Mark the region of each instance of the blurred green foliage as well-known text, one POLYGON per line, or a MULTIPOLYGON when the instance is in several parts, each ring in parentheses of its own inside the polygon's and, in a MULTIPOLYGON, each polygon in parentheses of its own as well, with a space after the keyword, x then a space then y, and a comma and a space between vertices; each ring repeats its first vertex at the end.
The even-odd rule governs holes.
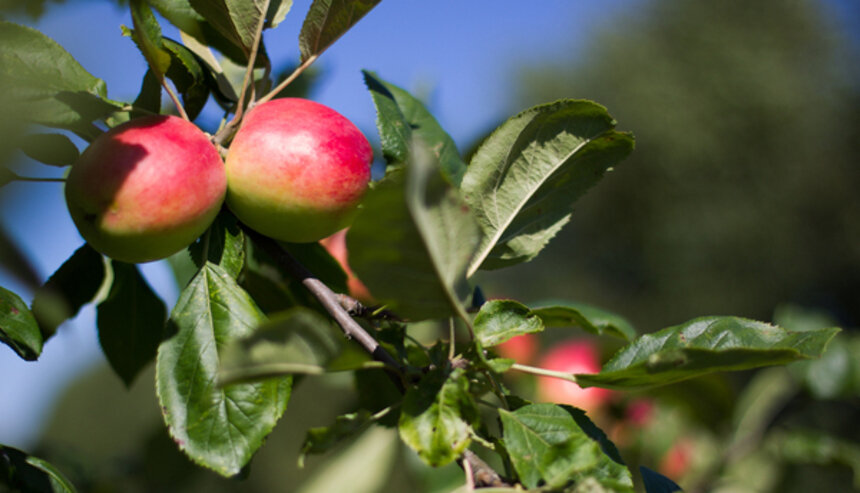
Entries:
POLYGON ((768 320, 779 302, 788 301, 826 308, 850 326, 860 321, 860 177, 860 56, 841 33, 825 2, 810 0, 784 2, 780 0, 707 2, 667 0, 648 3, 602 27, 588 48, 575 50, 576 58, 518 69, 520 107, 563 97, 589 98, 607 106, 622 128, 636 134, 635 152, 580 202, 572 222, 536 261, 489 278, 488 294, 537 299, 552 296, 603 304, 627 316, 647 331, 703 314, 732 314, 768 320))

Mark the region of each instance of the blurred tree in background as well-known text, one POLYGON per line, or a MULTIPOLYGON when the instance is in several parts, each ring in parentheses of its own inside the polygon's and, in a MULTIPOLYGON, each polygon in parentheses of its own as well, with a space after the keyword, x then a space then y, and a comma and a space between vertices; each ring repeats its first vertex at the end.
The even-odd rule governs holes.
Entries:
POLYGON ((566 96, 601 101, 637 138, 637 149, 601 187, 581 201, 570 225, 536 262, 500 275, 498 291, 527 298, 566 297, 611 306, 633 319, 643 329, 674 323, 700 313, 730 313, 770 320, 775 307, 786 301, 825 308, 850 327, 860 321, 860 169, 856 161, 860 151, 860 61, 823 1, 694 2, 667 0, 652 2, 606 26, 589 47, 551 65, 518 68, 520 82, 519 107, 566 96))

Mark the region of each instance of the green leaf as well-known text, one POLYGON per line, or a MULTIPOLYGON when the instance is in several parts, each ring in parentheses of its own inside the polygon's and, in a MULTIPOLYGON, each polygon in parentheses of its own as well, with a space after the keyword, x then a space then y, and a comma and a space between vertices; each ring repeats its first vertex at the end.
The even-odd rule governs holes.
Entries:
POLYGON ((176 333, 159 346, 156 367, 156 390, 170 434, 184 452, 195 462, 226 476, 236 475, 248 462, 285 410, 290 394, 292 380, 288 377, 251 384, 239 384, 220 388, 216 381, 222 348, 232 340, 250 335, 265 319, 252 300, 236 283, 229 273, 219 266, 207 262, 182 292, 168 322, 168 329, 176 333))
POLYGON ((314 0, 304 21, 299 37, 299 44, 302 64, 312 56, 318 56, 378 4, 380 0, 314 0))
POLYGON ((610 335, 630 341, 636 337, 635 329, 624 317, 595 307, 579 303, 560 301, 551 301, 538 304, 531 309, 543 322, 546 327, 577 327, 596 335, 610 335))
POLYGON ((19 142, 20 149, 29 157, 42 163, 54 166, 65 166, 73 164, 77 159, 79 155, 79 151, 69 138, 61 134, 34 134, 23 137, 19 142))
POLYGON ((8 345, 22 358, 26 360, 36 360, 41 353, 44 340, 35 318, 22 299, 16 294, 0 286, 0 341, 8 345))
POLYGON ((577 383, 582 387, 595 386, 618 389, 632 389, 664 385, 718 371, 734 371, 772 365, 786 364, 794 361, 819 357, 828 343, 840 329, 834 328, 800 332, 793 332, 768 324, 736 317, 702 317, 639 338, 619 351, 603 368, 599 374, 576 374, 577 383))
POLYGON ((130 35, 147 61, 150 69, 158 79, 162 80, 171 62, 169 53, 164 49, 160 27, 146 0, 130 0, 130 6, 134 29, 134 31, 125 33, 130 35))
POLYGON ((327 452, 342 441, 355 435, 366 427, 367 424, 371 422, 371 416, 369 412, 365 410, 359 410, 358 412, 337 416, 335 422, 332 426, 324 427, 317 427, 309 429, 307 433, 298 459, 299 467, 304 467, 304 463, 305 457, 309 454, 322 454, 327 452))
MULTIPOLYGON (((192 38, 198 42, 200 47, 212 47, 231 60, 238 64, 243 65, 247 63, 249 51, 246 51, 239 39, 233 35, 228 36, 222 35, 220 31, 206 20, 203 15, 197 12, 189 0, 148 0, 151 5, 166 19, 180 30, 183 34, 183 40, 188 48, 196 52, 196 48, 189 43, 186 38, 192 38)), ((258 53, 257 66, 264 66, 266 58, 265 53, 258 53)), ((217 11, 219 5, 213 5, 213 13, 217 16, 223 16, 223 12, 217 11)), ((205 10, 209 7, 206 1, 201 0, 197 5, 205 10)), ((203 58, 208 58, 196 53, 203 58)))
POLYGON ((503 442, 521 482, 530 489, 544 484, 550 488, 559 488, 570 483, 593 482, 606 487, 611 491, 633 492, 632 478, 628 469, 605 454, 597 441, 592 440, 577 424, 572 415, 559 406, 551 404, 530 404, 513 411, 499 410, 503 431, 503 442))
POLYGON ((348 249, 352 268, 377 299, 390 303, 393 310, 405 318, 414 320, 442 318, 463 312, 463 304, 471 292, 465 278, 465 268, 479 241, 480 232, 472 214, 459 197, 459 193, 441 176, 438 160, 416 140, 411 151, 413 160, 404 173, 395 173, 366 195, 362 210, 347 234, 348 249))
POLYGON ((194 54, 208 73, 210 78, 207 82, 211 91, 216 95, 219 100, 234 102, 238 100, 238 96, 232 86, 221 65, 210 48, 202 43, 192 36, 186 33, 181 31, 180 36, 185 47, 194 54))
POLYGON ((389 164, 406 163, 409 159, 409 147, 413 135, 419 138, 431 149, 441 166, 443 173, 454 186, 459 186, 466 171, 466 165, 461 158, 453 140, 442 128, 422 103, 406 91, 381 79, 373 73, 363 70, 365 82, 372 96, 377 112, 377 124, 382 146, 383 154, 389 164))
POLYGON ((475 336, 481 343, 483 347, 491 347, 501 344, 515 336, 543 331, 544 327, 541 318, 527 307, 518 302, 511 300, 493 300, 483 304, 473 323, 475 336))
POLYGON ((271 28, 277 27, 285 18, 293 4, 293 0, 271 0, 267 14, 267 20, 266 27, 271 28))
POLYGON ((104 81, 91 75, 64 49, 56 42, 34 29, 7 22, 0 21, 0 86, 5 92, 4 97, 13 107, 4 108, 7 114, 17 115, 31 122, 53 127, 76 130, 97 119, 106 117, 120 108, 119 104, 106 100, 106 87, 104 81))
POLYGON ((36 290, 32 304, 32 311, 41 329, 43 336, 46 340, 54 334, 61 323, 75 316, 83 305, 91 301, 97 294, 105 279, 105 266, 102 256, 88 245, 84 244, 68 259, 61 266, 41 287, 36 290))
POLYGON ((164 328, 166 317, 166 309, 164 304, 152 290, 135 265, 112 260, 113 282, 107 298, 97 306, 97 325, 100 344, 107 359, 115 373, 122 379, 126 386, 130 387, 135 378, 144 367, 155 358, 158 347, 164 336, 164 328))
POLYGON ((468 446, 471 440, 472 427, 477 424, 478 416, 474 401, 469 393, 469 382, 462 368, 449 373, 443 369, 438 368, 426 374, 416 387, 408 389, 404 398, 399 423, 399 431, 402 440, 415 451, 424 462, 433 467, 443 466, 458 458, 468 446))
POLYGON ((198 13, 222 35, 238 46, 242 47, 246 54, 250 53, 254 43, 256 31, 262 16, 266 14, 263 10, 265 2, 261 0, 190 0, 190 6, 198 13))
POLYGON ((634 146, 632 136, 614 131, 615 122, 602 106, 583 100, 564 100, 534 107, 511 118, 494 131, 480 147, 472 159, 462 183, 464 197, 473 209, 485 235, 484 239, 468 270, 469 277, 481 268, 490 270, 532 260, 570 218, 574 203, 610 168, 629 154, 634 146))
POLYGON ((70 481, 57 469, 51 464, 39 458, 35 457, 15 448, 0 444, 0 486, 6 487, 10 491, 56 493, 75 493, 76 490, 70 481))
POLYGON ((325 367, 339 352, 342 346, 340 334, 335 332, 330 322, 312 310, 298 306, 275 317, 262 325, 250 336, 237 339, 226 345, 222 352, 222 358, 219 373, 219 385, 262 380, 293 374, 320 374, 325 371, 325 367))
POLYGON ((143 110, 147 112, 156 114, 160 113, 161 107, 162 85, 158 78, 151 69, 148 69, 144 75, 139 93, 132 105, 135 109, 143 110))
POLYGON ((245 237, 235 216, 225 208, 218 214, 207 232, 199 239, 189 247, 189 253, 194 263, 201 269, 208 262, 219 265, 234 279, 238 278, 245 264, 245 237))
POLYGON ((194 53, 184 46, 168 38, 163 38, 163 46, 170 55, 171 62, 165 75, 173 82, 182 99, 183 105, 190 119, 196 118, 207 102, 210 92, 207 82, 207 74, 202 63, 194 53))
POLYGON ((347 280, 347 276, 340 264, 328 251, 325 247, 318 243, 286 243, 280 242, 281 247, 296 259, 300 264, 304 266, 318 278, 334 291, 340 293, 348 293, 347 280))

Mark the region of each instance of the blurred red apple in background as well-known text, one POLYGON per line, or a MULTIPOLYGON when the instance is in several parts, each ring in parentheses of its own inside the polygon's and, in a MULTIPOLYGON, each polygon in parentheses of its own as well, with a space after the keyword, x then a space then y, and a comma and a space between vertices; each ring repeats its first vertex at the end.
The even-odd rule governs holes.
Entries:
POLYGON ((230 146, 226 161, 228 185, 227 204, 239 219, 253 229, 269 237, 288 242, 315 242, 349 226, 370 180, 372 156, 371 146, 359 129, 347 119, 332 109, 312 101, 296 98, 282 98, 259 104, 248 113, 230 146))
POLYGON ((501 357, 512 359, 516 362, 522 364, 529 364, 536 354, 538 349, 537 338, 532 334, 524 334, 514 337, 494 347, 494 349, 501 357))
MULTIPOLYGON (((537 396, 540 401, 568 404, 589 411, 595 411, 602 407, 610 398, 613 393, 609 390, 595 387, 584 389, 574 383, 557 378, 540 376, 537 383, 537 396)), ((542 357, 537 366, 547 369, 567 373, 598 373, 601 368, 598 350, 594 344, 585 340, 576 340, 562 343, 554 347, 542 357)))
POLYGON ((227 188, 224 165, 215 147, 197 126, 178 117, 162 115, 142 117, 122 124, 97 137, 71 168, 65 184, 65 196, 69 212, 80 234, 93 248, 114 259, 132 263, 146 262, 164 258, 186 247, 206 230, 220 209, 227 188))

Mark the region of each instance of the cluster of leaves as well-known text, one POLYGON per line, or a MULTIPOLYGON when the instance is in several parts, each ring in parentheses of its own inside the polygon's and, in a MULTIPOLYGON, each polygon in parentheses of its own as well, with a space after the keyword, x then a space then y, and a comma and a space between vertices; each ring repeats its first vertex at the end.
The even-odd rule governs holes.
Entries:
MULTIPOLYGON (((364 77, 374 103, 386 172, 368 193, 347 240, 351 266, 386 310, 366 310, 356 319, 331 302, 332 291, 346 292, 345 273, 320 245, 285 245, 248 231, 225 209, 206 234, 176 261, 194 265, 175 307, 168 312, 134 265, 108 261, 85 244, 38 289, 30 307, 16 294, 0 287, 0 339, 27 360, 37 359, 46 340, 85 304, 97 300, 97 324, 102 348, 113 369, 128 385, 153 358, 156 362, 156 389, 166 425, 175 442, 192 460, 225 476, 239 475, 284 413, 296 375, 312 375, 330 371, 355 371, 360 406, 327 428, 309 430, 302 454, 320 453, 371 426, 397 427, 401 439, 426 463, 435 467, 458 461, 477 485, 513 489, 515 485, 546 491, 633 491, 633 476, 607 436, 579 409, 548 403, 532 403, 508 391, 500 377, 508 371, 546 372, 497 357, 491 349, 515 336, 557 327, 575 327, 596 335, 618 337, 626 343, 598 374, 554 375, 582 385, 631 390, 667 384, 709 373, 780 364, 819 356, 838 329, 793 332, 759 322, 732 317, 705 317, 639 337, 621 317, 567 301, 533 308, 513 300, 485 301, 472 280, 477 271, 509 267, 533 259, 570 219, 575 202, 633 149, 633 136, 615 130, 615 122, 603 106, 584 100, 563 100, 530 108, 507 120, 486 139, 466 164, 449 136, 417 97, 367 71, 364 77), (429 321, 450 329, 429 345, 412 338, 411 326, 429 321), (496 474, 471 449, 482 450, 504 469, 496 474), (346 334, 368 336, 360 345, 343 339, 332 317, 346 334)), ((170 79, 182 100, 180 112, 193 119, 210 96, 239 118, 246 103, 276 96, 260 31, 280 24, 291 6, 291 1, 132 1, 130 5, 134 26, 126 31, 150 65, 138 97, 132 104, 107 100, 104 83, 84 70, 64 49, 37 31, 11 23, 0 23, 0 81, 15 104, 26 106, 31 124, 68 130, 89 141, 103 130, 141 114, 160 112, 161 87, 170 79), (232 88, 210 47, 237 63, 263 68, 263 75, 232 88), (182 31, 182 43, 163 37, 152 8, 182 31)), ((378 2, 370 0, 314 0, 301 30, 299 74, 378 2)), ((52 165, 71 165, 78 151, 66 136, 34 133, 21 148, 33 158, 52 165)), ((72 489, 56 472, 17 450, 0 449, 15 465, 0 477, 13 485, 34 475, 61 491, 72 489)), ((654 472, 644 473, 648 491, 674 490, 677 486, 654 472)), ((229 134, 215 135, 219 142, 229 142, 229 134)))

